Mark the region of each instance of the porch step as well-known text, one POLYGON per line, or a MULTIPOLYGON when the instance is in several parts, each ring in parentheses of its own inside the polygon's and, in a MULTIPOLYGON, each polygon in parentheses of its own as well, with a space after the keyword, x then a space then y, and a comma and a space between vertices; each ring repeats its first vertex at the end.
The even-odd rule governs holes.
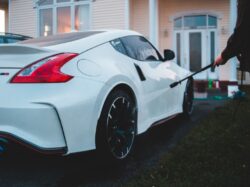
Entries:
POLYGON ((227 92, 225 92, 218 88, 206 88, 206 91, 204 92, 199 92, 195 91, 194 94, 194 98, 197 99, 207 99, 222 98, 227 98, 227 92))
POLYGON ((202 93, 205 92, 207 92, 208 88, 210 90, 211 88, 211 92, 214 92, 214 88, 216 91, 216 89, 220 89, 222 93, 223 92, 227 92, 228 91, 228 87, 229 85, 233 86, 234 85, 238 85, 238 82, 236 81, 231 82, 229 81, 221 81, 215 80, 211 82, 210 82, 207 80, 195 80, 194 83, 194 91, 202 93), (217 88, 218 87, 220 88, 217 88))
POLYGON ((211 97, 221 95, 227 95, 227 93, 222 91, 220 88, 207 88, 206 91, 207 92, 209 97, 211 97))

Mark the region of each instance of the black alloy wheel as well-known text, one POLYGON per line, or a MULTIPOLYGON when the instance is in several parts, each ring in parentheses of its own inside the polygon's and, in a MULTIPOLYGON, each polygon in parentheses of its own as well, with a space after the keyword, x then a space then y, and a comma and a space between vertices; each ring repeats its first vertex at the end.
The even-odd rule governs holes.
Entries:
POLYGON ((136 105, 131 96, 122 90, 118 90, 111 93, 108 97, 104 105, 98 125, 97 134, 97 149, 103 157, 109 159, 118 161, 127 158, 133 146, 136 134, 137 122, 137 110, 136 105))

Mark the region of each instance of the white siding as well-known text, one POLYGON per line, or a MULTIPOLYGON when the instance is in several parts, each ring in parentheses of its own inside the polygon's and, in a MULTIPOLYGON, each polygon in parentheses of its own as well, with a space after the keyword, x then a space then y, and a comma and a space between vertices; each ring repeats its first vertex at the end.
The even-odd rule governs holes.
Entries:
POLYGON ((9 5, 10 9, 9 8, 10 18, 10 23, 9 28, 10 28, 9 32, 26 35, 34 37, 36 36, 36 25, 37 27, 36 20, 36 9, 33 8, 33 1, 31 0, 11 0, 9 5))
POLYGON ((149 39, 149 0, 131 0, 130 14, 131 28, 131 29, 143 34, 144 35, 149 39))
POLYGON ((95 0, 92 5, 92 28, 95 29, 101 29, 105 28, 109 29, 110 28, 121 29, 125 29, 126 22, 125 19, 126 15, 125 11, 125 0, 95 0))
MULTIPOLYGON (((126 18, 125 9, 125 0, 96 0, 92 2, 92 29, 101 29, 108 28, 125 29, 125 16, 126 18)), ((35 37, 37 33, 37 25, 36 12, 37 10, 33 8, 33 0, 11 0, 10 5, 10 32, 27 35, 35 37)))

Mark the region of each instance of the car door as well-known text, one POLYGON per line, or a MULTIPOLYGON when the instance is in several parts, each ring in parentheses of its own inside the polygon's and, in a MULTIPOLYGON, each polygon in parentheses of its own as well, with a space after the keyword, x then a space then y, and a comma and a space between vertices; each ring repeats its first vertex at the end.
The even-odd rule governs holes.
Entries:
POLYGON ((157 50, 148 42, 148 40, 141 36, 128 36, 121 39, 126 49, 129 56, 134 59, 135 66, 141 79, 141 85, 143 101, 146 108, 147 107, 148 115, 152 117, 161 119, 167 117, 171 114, 176 110, 177 98, 177 93, 178 88, 170 89, 169 85, 177 80, 177 74, 171 69, 172 65, 171 62, 163 62, 161 56, 157 50))

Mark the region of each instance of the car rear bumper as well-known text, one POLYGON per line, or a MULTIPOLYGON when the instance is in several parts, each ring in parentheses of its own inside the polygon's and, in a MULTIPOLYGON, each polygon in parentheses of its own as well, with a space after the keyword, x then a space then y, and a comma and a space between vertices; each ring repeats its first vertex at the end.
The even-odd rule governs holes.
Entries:
POLYGON ((56 111, 53 107, 47 105, 41 104, 28 104, 21 107, 10 107, 12 106, 5 107, 0 105, 0 136, 9 140, 20 143, 30 148, 39 152, 48 154, 55 153, 59 153, 64 154, 67 152, 65 139, 59 117, 56 111))
POLYGON ((71 81, 61 84, 9 84, 7 80, 0 79, 0 132, 8 133, 34 146, 44 150, 67 147, 67 151, 66 155, 68 154, 92 150, 96 148, 95 143, 96 127, 101 109, 108 90, 110 86, 103 83, 79 77, 74 77, 71 81))

